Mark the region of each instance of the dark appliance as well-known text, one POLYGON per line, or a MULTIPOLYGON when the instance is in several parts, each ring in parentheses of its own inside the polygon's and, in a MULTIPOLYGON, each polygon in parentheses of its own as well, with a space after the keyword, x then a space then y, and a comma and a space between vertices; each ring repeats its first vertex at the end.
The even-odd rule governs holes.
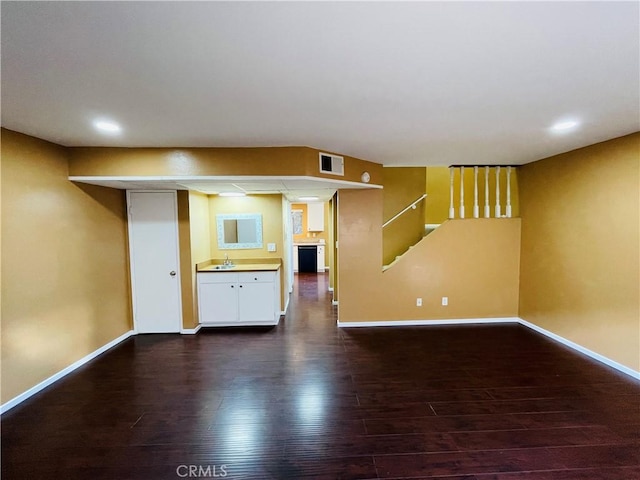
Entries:
POLYGON ((317 245, 306 245, 304 246, 298 246, 298 271, 301 273, 317 273, 317 245))

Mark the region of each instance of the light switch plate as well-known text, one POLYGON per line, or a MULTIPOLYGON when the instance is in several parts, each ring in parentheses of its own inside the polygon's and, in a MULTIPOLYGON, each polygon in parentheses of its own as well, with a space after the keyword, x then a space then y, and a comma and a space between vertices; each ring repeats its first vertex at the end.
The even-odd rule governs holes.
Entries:
POLYGON ((276 244, 274 243, 269 243, 268 242, 267 247, 268 252, 276 252, 276 244))

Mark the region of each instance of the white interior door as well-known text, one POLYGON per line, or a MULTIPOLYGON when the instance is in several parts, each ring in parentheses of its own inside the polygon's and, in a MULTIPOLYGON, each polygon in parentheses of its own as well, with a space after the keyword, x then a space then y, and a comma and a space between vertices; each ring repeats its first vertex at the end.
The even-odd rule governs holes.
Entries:
POLYGON ((177 196, 175 191, 144 192, 128 191, 129 233, 134 325, 137 333, 158 333, 179 332, 182 322, 179 265, 179 251, 177 221, 177 196))

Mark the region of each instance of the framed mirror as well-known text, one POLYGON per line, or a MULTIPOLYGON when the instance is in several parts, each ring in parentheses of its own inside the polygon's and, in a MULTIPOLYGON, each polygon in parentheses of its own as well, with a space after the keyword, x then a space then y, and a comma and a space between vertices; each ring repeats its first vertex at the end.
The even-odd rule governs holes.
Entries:
POLYGON ((263 248, 262 227, 262 214, 216 214, 218 249, 250 249, 263 248))

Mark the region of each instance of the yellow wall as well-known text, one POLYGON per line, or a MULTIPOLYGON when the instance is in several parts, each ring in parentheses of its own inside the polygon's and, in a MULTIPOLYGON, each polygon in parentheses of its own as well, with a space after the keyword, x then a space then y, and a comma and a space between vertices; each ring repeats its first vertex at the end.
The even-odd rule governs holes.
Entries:
POLYGON ((329 288, 330 290, 334 288, 335 264, 335 260, 334 243, 335 239, 334 228, 334 197, 327 202, 327 215, 325 224, 328 228, 328 235, 327 246, 325 250, 327 261, 326 259, 327 266, 329 269, 329 288))
POLYGON ((291 210, 302 210, 302 234, 293 234, 293 239, 294 243, 308 241, 311 239, 323 239, 327 244, 329 241, 329 236, 330 214, 328 201, 323 203, 324 213, 324 231, 320 232, 307 232, 308 224, 308 211, 306 203, 291 203, 291 210))
POLYGON ((425 203, 425 224, 441 224, 448 218, 450 199, 450 176, 448 167, 426 167, 426 189, 427 197, 425 203))
POLYGON ((639 247, 639 182, 640 132, 529 164, 520 168, 522 232, 522 257, 520 285, 520 314, 522 318, 635 370, 640 370, 639 247))
POLYGON ((228 254, 230 259, 239 258, 283 258, 283 252, 282 200, 280 194, 272 195, 249 195, 245 197, 220 197, 215 195, 209 196, 211 252, 211 257, 219 259, 228 254), (258 249, 218 249, 216 214, 236 214, 238 213, 258 213, 262 214, 263 232, 263 247, 258 249), (276 252, 267 252, 267 243, 276 243, 276 252))
MULTIPOLYGON (((210 231, 211 245, 211 259, 223 259, 226 253, 230 260, 239 259, 246 259, 265 258, 280 259, 284 262, 284 250, 282 200, 282 195, 278 194, 271 195, 249 195, 245 197, 220 197, 216 195, 209 196, 210 231), (216 214, 235 214, 238 213, 262 213, 263 233, 263 247, 259 249, 226 249, 222 250, 218 248, 216 214), (276 243, 276 252, 267 252, 267 243, 276 243)), ((284 287, 284 270, 286 266, 283 262, 283 269, 281 273, 281 307, 285 305, 284 298, 288 293, 284 287)))
POLYGON ((2 162, 2 320, 2 404, 6 402, 130 330, 132 326, 127 251, 125 200, 123 191, 68 182, 67 149, 38 139, 3 129, 1 150, 2 162))
POLYGON ((193 328, 199 323, 198 312, 197 284, 196 279, 196 264, 211 259, 211 236, 209 206, 209 196, 196 192, 189 192, 188 195, 190 226, 190 245, 191 249, 190 270, 190 277, 192 284, 193 295, 191 299, 193 311, 194 312, 192 325, 187 328, 193 328))
POLYGON ((360 191, 339 191, 339 236, 338 283, 340 291, 339 320, 345 322, 459 318, 514 317, 518 315, 518 296, 520 219, 488 219, 447 221, 413 248, 396 264, 385 272, 381 271, 380 258, 382 247, 381 223, 383 194, 379 190, 360 191), (449 296, 449 307, 441 307, 441 296, 449 296), (416 297, 423 298, 423 307, 416 307, 416 297))
MULTIPOLYGON (((425 193, 426 183, 426 172, 425 167, 384 167, 383 172, 383 223, 389 220, 425 193)), ((396 257, 402 254, 411 246, 417 243, 424 235, 425 202, 421 201, 417 204, 415 209, 411 209, 407 211, 383 229, 383 242, 382 263, 386 265, 391 263, 396 257)))
POLYGON ((332 198, 331 205, 331 219, 332 225, 330 246, 332 255, 330 273, 330 287, 333 288, 333 302, 338 302, 339 289, 338 286, 339 257, 338 248, 339 228, 339 224, 338 220, 339 216, 339 196, 337 192, 332 198))
POLYGON ((197 311, 194 307, 193 300, 196 288, 191 276, 191 250, 190 227, 189 196, 187 191, 177 191, 178 237, 180 265, 180 277, 182 316, 182 322, 183 328, 192 328, 196 325, 197 311))

